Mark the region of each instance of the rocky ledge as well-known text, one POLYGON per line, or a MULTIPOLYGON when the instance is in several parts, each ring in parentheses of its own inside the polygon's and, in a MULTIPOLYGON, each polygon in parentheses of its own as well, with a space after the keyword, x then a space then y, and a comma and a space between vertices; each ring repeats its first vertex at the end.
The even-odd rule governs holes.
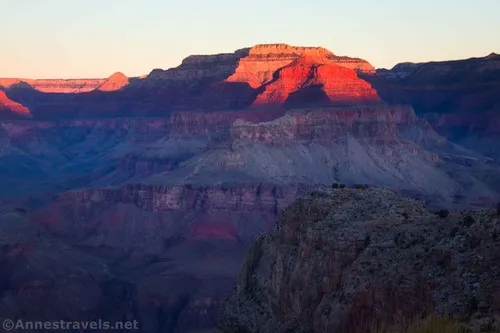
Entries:
POLYGON ((476 331, 494 331, 500 311, 500 217, 497 210, 443 213, 439 216, 426 210, 421 202, 403 198, 388 190, 373 188, 356 189, 321 189, 299 199, 280 215, 275 231, 259 238, 250 249, 240 275, 236 291, 226 304, 220 318, 221 332, 338 332, 388 332, 397 326, 400 333, 407 324, 431 313, 449 315, 476 331))

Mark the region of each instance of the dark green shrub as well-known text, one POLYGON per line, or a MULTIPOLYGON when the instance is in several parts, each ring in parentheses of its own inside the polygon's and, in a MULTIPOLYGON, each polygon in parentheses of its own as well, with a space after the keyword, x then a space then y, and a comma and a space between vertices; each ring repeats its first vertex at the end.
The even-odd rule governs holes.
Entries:
POLYGON ((340 183, 339 188, 343 189, 347 186, 345 184, 341 184, 340 183))
POLYGON ((439 210, 436 214, 437 215, 441 218, 445 218, 449 215, 449 211, 445 209, 443 209, 439 210))
POLYGON ((498 203, 496 209, 497 215, 500 215, 500 203, 498 203))
POLYGON ((458 227, 454 227, 450 232, 450 237, 453 237, 458 233, 459 229, 458 227))
POLYGON ((16 208, 16 212, 23 214, 27 213, 26 209, 22 208, 16 208))
POLYGON ((444 317, 435 315, 432 315, 423 321, 417 321, 406 330, 407 333, 466 333, 470 331, 462 327, 458 321, 451 318, 444 317))
POLYGON ((464 217, 463 224, 467 227, 468 227, 472 226, 475 222, 475 220, 472 216, 468 215, 464 217))
POLYGON ((339 188, 339 184, 335 183, 333 185, 332 183, 332 188, 336 189, 339 188))
POLYGON ((356 189, 367 189, 368 187, 368 186, 361 184, 355 184, 354 187, 356 189))

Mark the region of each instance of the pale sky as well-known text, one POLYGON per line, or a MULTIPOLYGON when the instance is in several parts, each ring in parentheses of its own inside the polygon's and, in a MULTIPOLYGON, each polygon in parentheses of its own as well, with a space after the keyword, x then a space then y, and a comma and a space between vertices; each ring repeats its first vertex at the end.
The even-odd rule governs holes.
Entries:
POLYGON ((389 68, 399 62, 457 59, 487 55, 492 52, 500 53, 500 0, 282 0, 91 0, 0 0, 0 77, 45 78, 82 78, 105 77, 119 70, 129 76, 137 76, 148 73, 155 68, 165 69, 179 65, 182 59, 191 54, 209 54, 231 52, 237 49, 263 43, 285 43, 298 46, 322 46, 337 54, 366 59, 376 67, 389 68))

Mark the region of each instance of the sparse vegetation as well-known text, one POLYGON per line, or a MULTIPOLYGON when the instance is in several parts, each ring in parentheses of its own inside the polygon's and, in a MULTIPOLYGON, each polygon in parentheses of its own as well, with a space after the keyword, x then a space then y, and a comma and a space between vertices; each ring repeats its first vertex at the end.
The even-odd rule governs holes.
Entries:
POLYGON ((407 333, 467 333, 470 331, 460 326, 462 325, 450 318, 437 316, 432 316, 424 320, 416 323, 411 326, 407 331, 407 333))
POLYGON ((499 202, 496 207, 497 216, 498 214, 500 217, 500 202, 499 202))
POLYGON ((458 233, 459 229, 458 227, 454 227, 450 232, 450 237, 456 237, 454 236, 458 233))
POLYGON ((347 186, 345 184, 339 184, 339 188, 343 189, 347 186))
POLYGON ((23 214, 27 213, 26 209, 22 208, 16 208, 16 212, 23 214))
POLYGON ((470 317, 471 316, 476 312, 478 311, 478 301, 475 297, 471 297, 468 302, 467 307, 467 313, 470 317))
POLYGON ((354 187, 356 189, 367 189, 368 187, 367 185, 361 184, 355 184, 354 187))
POLYGON ((328 197, 328 193, 325 192, 320 190, 317 190, 312 192, 309 194, 313 197, 328 197))
POLYGON ((332 188, 336 189, 339 188, 339 184, 335 183, 333 185, 332 183, 332 188))
POLYGON ((471 226, 475 223, 475 219, 470 215, 468 215, 464 217, 463 223, 466 227, 470 227, 471 226))
POLYGON ((449 213, 449 211, 445 209, 442 209, 437 212, 436 211, 436 215, 440 217, 440 218, 444 218, 448 217, 449 213))

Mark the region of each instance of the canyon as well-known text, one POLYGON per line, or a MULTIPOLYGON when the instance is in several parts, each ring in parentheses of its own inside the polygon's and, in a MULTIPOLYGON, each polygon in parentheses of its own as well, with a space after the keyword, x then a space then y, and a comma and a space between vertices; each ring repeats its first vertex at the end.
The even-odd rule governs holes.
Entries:
POLYGON ((498 149, 498 95, 497 56, 448 63, 400 64, 390 70, 377 70, 363 59, 339 56, 321 47, 295 47, 280 43, 243 48, 232 53, 188 56, 177 68, 152 70, 148 75, 133 78, 117 72, 106 79, 62 80, 0 79, 0 208, 0 228, 11 228, 13 219, 26 230, 27 239, 16 240, 16 231, 5 230, 5 247, 0 262, 5 264, 0 309, 11 308, 9 316, 28 312, 33 318, 56 319, 63 310, 80 319, 100 311, 110 317, 138 319, 146 332, 195 333, 214 328, 225 298, 229 296, 248 247, 264 232, 273 232, 280 213, 295 200, 320 187, 342 182, 350 187, 363 183, 392 189, 398 194, 420 200, 430 209, 485 209, 500 201, 500 173, 498 149), (62 284, 88 292, 88 297, 70 298, 49 280, 58 278, 62 284), (47 269, 36 265, 26 272, 21 263, 38 261, 46 262, 47 269), (44 305, 42 298, 57 294, 57 303, 44 305), (43 314, 35 312, 36 307, 47 309, 43 314), (28 299, 36 304, 27 310, 28 299), (82 269, 92 272, 88 277, 82 269))

